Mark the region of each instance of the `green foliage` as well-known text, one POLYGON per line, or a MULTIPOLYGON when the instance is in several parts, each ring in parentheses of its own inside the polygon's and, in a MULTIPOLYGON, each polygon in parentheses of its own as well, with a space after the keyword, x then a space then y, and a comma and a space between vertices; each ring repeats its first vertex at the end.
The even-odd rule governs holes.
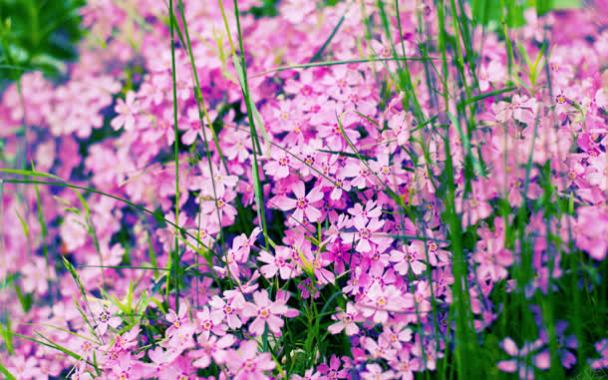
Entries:
POLYGON ((85 0, 0 0, 0 83, 17 80, 24 71, 41 70, 45 75, 54 76, 60 73, 64 61, 74 60, 77 55, 75 45, 83 35, 83 31, 80 26, 81 20, 79 9, 85 4, 85 0))
MULTIPOLYGON (((552 10, 579 8, 583 6, 583 0, 528 0, 524 1, 504 0, 505 20, 508 27, 519 27, 525 24, 524 12, 530 8, 536 8, 537 15, 543 15, 552 10)), ((479 24, 487 25, 491 23, 501 24, 503 17, 503 8, 500 0, 471 0, 473 21, 479 24)))
POLYGON ((257 17, 272 17, 278 15, 277 7, 280 0, 263 0, 261 7, 255 7, 251 9, 251 13, 257 17))

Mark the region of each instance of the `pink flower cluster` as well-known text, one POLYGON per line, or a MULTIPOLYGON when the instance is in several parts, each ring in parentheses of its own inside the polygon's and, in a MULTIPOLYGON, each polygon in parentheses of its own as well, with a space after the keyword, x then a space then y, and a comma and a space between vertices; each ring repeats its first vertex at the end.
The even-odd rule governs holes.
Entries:
MULTIPOLYGON (((317 357, 295 379, 413 379, 417 372, 434 371, 449 348, 439 336, 451 336, 453 323, 448 318, 454 297, 454 251, 445 217, 445 187, 439 184, 447 164, 446 141, 453 161, 455 208, 473 242, 465 250, 466 280, 476 333, 493 326, 505 306, 492 295, 497 288, 524 286, 526 296, 556 292, 552 281, 565 275, 562 263, 582 251, 590 268, 603 263, 608 252, 608 57, 607 2, 597 1, 597 8, 550 14, 539 19, 530 10, 526 26, 509 31, 533 62, 549 33, 549 51, 533 76, 523 59, 511 68, 505 39, 476 27, 472 37, 479 49, 477 78, 467 73, 469 83, 478 82, 479 99, 471 133, 460 133, 451 112, 440 112, 441 92, 460 97, 462 86, 455 78, 431 90, 426 84, 430 61, 408 61, 423 119, 435 121, 420 125, 416 112, 404 106, 411 95, 398 91, 394 73, 404 62, 380 60, 399 54, 420 57, 421 28, 434 35, 438 33, 437 13, 430 1, 400 1, 399 27, 394 7, 387 6, 390 40, 379 27, 366 37, 366 20, 382 25, 376 2, 347 0, 329 8, 323 1, 287 0, 279 2, 277 16, 258 19, 249 11, 262 1, 239 1, 246 63, 259 147, 252 138, 239 76, 230 56, 238 37, 232 1, 224 1, 226 24, 216 1, 185 1, 185 14, 207 117, 200 118, 190 58, 182 43, 175 44, 178 135, 174 128, 173 77, 167 2, 96 0, 83 9, 84 24, 91 31, 80 47, 80 61, 68 66, 68 80, 58 84, 37 73, 26 73, 21 80, 23 99, 14 84, 4 92, 0 106, 0 137, 4 138, 3 168, 22 161, 55 176, 34 178, 96 189, 88 192, 62 186, 0 182, 1 205, 0 285, 0 319, 16 334, 34 338, 4 341, 0 362, 19 379, 47 379, 53 377, 120 379, 254 379, 287 378, 286 362, 297 362, 299 351, 283 352, 290 339, 315 326, 311 318, 325 318, 319 335, 329 340, 343 334, 351 350, 317 357), (519 207, 543 202, 547 189, 572 210, 547 224, 542 208, 530 207, 522 232, 535 238, 529 249, 533 276, 523 285, 511 269, 522 262, 524 248, 506 242, 517 231, 519 207), (308 63, 340 22, 340 27, 323 53, 323 59, 348 63, 276 70, 278 66, 308 63), (264 210, 256 200, 256 178, 260 178, 264 210), (72 263, 79 277, 64 269, 63 258, 72 263), (16 302, 17 289, 32 301, 16 302), (178 167, 173 156, 174 143, 179 145, 178 167), (253 174, 254 158, 259 161, 260 171, 253 174), (73 355, 52 348, 66 346, 73 355), (498 92, 514 83, 512 92, 498 92)), ((497 368, 528 378, 550 367, 549 336, 539 322, 538 339, 520 344, 501 336, 503 354, 497 368)), ((577 341, 564 323, 557 323, 561 362, 566 370, 575 365, 577 341)), ((591 367, 608 368, 608 344, 601 340, 591 367)), ((430 62, 440 70, 440 55, 433 50, 430 62)), ((449 110, 459 109, 458 98, 450 99, 449 110)), ((457 67, 448 67, 450 79, 458 77, 457 67)))

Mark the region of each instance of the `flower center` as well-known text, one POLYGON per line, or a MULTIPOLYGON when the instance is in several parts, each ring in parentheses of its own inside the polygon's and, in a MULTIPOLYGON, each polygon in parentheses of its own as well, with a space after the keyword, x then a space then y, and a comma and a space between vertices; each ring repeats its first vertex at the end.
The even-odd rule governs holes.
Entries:
POLYGON ((259 312, 259 316, 264 319, 268 318, 270 314, 268 308, 261 308, 259 312))
POLYGON ((310 96, 312 93, 312 87, 308 85, 304 85, 301 90, 301 94, 305 96, 310 96))
POLYGON ((108 322, 110 318, 110 315, 109 311, 105 310, 104 310, 100 313, 99 317, 100 321, 104 323, 108 322))
POLYGON ((83 352, 87 352, 91 350, 92 348, 92 344, 90 342, 86 341, 81 345, 81 348, 83 352))
POLYGON ((376 301, 377 305, 382 307, 386 305, 386 299, 383 297, 381 297, 376 301))
POLYGON ((305 160, 304 160, 307 165, 312 166, 310 165, 314 164, 315 160, 314 156, 313 156, 309 154, 309 155, 306 156, 305 160))
POLYGON ((308 204, 308 202, 305 198, 301 198, 297 200, 297 205, 296 203, 297 208, 302 209, 306 208, 308 204))
POLYGON ((364 228, 360 231, 360 235, 362 239, 369 239, 371 235, 371 234, 370 230, 366 228, 364 228))
POLYGON ((247 372, 255 372, 256 368, 256 363, 252 360, 254 359, 248 359, 243 365, 243 369, 247 372))

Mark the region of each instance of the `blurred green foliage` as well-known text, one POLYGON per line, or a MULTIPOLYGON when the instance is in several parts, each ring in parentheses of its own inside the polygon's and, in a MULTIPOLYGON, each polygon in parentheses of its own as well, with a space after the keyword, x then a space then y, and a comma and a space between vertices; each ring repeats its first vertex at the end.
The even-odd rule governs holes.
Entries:
POLYGON ((486 25, 491 23, 495 23, 499 25, 504 21, 508 27, 519 27, 525 24, 524 12, 530 8, 535 8, 538 15, 543 15, 553 10, 558 10, 578 8, 583 7, 583 0, 470 0, 472 8, 473 19, 476 23, 486 25))
POLYGON ((76 44, 82 36, 81 19, 79 9, 85 4, 85 0, 0 0, 0 85, 16 80, 26 71, 41 70, 46 76, 55 76, 60 73, 65 61, 75 60, 77 56, 76 44))

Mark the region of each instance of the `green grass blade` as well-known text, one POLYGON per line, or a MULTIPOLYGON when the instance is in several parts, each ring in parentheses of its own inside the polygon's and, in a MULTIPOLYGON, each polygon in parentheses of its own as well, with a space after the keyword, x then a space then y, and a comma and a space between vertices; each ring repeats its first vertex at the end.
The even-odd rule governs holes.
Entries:
POLYGON ((1 373, 5 376, 7 380, 16 380, 16 378, 0 361, 0 373, 1 373))

